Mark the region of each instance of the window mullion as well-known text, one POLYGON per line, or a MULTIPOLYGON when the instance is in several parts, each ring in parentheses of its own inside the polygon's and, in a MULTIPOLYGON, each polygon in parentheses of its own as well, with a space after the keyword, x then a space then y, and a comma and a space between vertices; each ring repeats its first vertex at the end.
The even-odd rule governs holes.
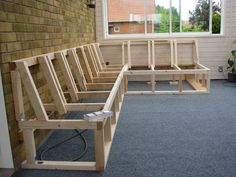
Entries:
POLYGON ((209 14, 210 12, 209 17, 209 31, 212 35, 212 16, 213 8, 213 4, 212 0, 209 0, 210 6, 210 10, 209 14))
POLYGON ((183 1, 179 0, 179 16, 180 20, 179 18, 180 21, 179 22, 180 28, 180 32, 182 32, 182 2, 183 1))
POLYGON ((170 20, 170 24, 169 33, 172 34, 172 0, 170 0, 170 6, 169 10, 170 8, 169 12, 170 20))
POLYGON ((145 30, 144 34, 146 37, 147 33, 147 0, 144 0, 144 18, 145 30))

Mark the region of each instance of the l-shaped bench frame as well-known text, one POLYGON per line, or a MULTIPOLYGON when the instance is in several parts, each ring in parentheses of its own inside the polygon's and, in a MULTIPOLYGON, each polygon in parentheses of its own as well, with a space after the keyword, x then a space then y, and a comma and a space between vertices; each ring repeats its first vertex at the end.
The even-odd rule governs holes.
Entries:
MULTIPOLYGON (((25 168, 42 169, 55 169, 78 170, 93 170, 102 171, 105 169, 108 159, 111 146, 123 100, 125 93, 130 94, 181 94, 204 93, 209 93, 210 86, 209 69, 199 63, 198 51, 196 49, 195 66, 199 69, 190 69, 182 70, 177 64, 177 41, 170 41, 171 54, 171 65, 176 69, 172 70, 155 70, 153 45, 155 41, 148 41, 148 52, 150 56, 148 59, 148 64, 151 70, 129 70, 131 67, 130 41, 121 43, 122 51, 122 62, 123 66, 110 92, 77 91, 73 82, 69 83, 68 91, 71 96, 73 103, 69 103, 63 98, 65 93, 61 90, 51 63, 52 60, 57 59, 61 60, 60 65, 64 68, 63 71, 69 81, 73 81, 73 76, 70 71, 68 64, 64 57, 75 53, 75 49, 70 49, 48 54, 19 60, 11 63, 11 70, 12 86, 16 118, 19 123, 19 127, 23 132, 26 155, 26 161, 21 165, 25 168), (34 131, 37 129, 89 129, 94 131, 95 157, 95 162, 85 162, 53 161, 35 160, 36 154, 34 131), (51 120, 45 112, 55 110, 62 114, 68 111, 91 111, 96 110, 113 111, 113 117, 93 122, 89 122, 82 119, 71 120, 67 119, 61 119, 51 120), (43 104, 29 69, 29 67, 40 64, 44 68, 44 72, 49 75, 48 81, 51 91, 55 91, 54 95, 54 103, 47 104, 43 104), (128 75, 146 75, 151 76, 152 91, 140 92, 128 92, 128 75), (165 75, 180 76, 178 80, 179 86, 179 91, 155 91, 155 75, 165 75), (36 117, 32 119, 26 119, 25 115, 22 88, 22 83, 34 110, 36 117), (107 97, 105 104, 97 103, 74 103, 78 98, 100 98, 107 97), (183 75, 196 91, 184 91, 182 84, 183 75), (204 75, 200 84, 199 78, 190 77, 190 75, 201 74, 204 75), (128 64, 125 64, 125 56, 124 51, 126 46, 128 50, 128 64)), ((77 84, 81 86, 85 81, 77 84)), ((196 47, 197 49, 197 43, 194 41, 196 47)))

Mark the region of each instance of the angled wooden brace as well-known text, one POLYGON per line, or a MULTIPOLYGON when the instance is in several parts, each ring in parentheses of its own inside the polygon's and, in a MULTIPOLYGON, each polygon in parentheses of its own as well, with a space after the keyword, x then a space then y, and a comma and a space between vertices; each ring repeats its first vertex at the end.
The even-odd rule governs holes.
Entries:
POLYGON ((67 51, 69 56, 69 59, 72 64, 77 69, 74 69, 75 77, 76 80, 80 88, 80 90, 85 91, 87 91, 87 87, 86 86, 87 82, 84 75, 83 70, 81 67, 81 63, 80 65, 79 60, 77 53, 76 54, 76 49, 71 49, 67 51))

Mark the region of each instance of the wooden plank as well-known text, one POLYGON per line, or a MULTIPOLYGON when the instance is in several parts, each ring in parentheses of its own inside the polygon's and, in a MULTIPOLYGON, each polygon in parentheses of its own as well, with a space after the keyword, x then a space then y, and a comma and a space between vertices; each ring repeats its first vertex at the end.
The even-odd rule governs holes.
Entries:
POLYGON ((37 117, 37 119, 45 121, 48 120, 48 117, 44 108, 38 92, 28 67, 25 62, 16 62, 17 70, 20 74, 22 81, 24 85, 24 87, 28 95, 28 97, 32 106, 37 117))
POLYGON ((175 50, 174 57, 174 64, 177 65, 178 65, 178 49, 177 42, 178 41, 174 40, 174 52, 175 50))
POLYGON ((170 48, 171 52, 170 50, 171 56, 171 67, 173 67, 175 63, 174 62, 174 55, 173 51, 174 53, 173 46, 173 40, 170 40, 170 48))
POLYGON ((100 82, 105 83, 114 83, 116 81, 116 77, 100 77, 96 78, 93 78, 93 82, 96 83, 102 83, 100 82))
POLYGON ((130 44, 131 45, 129 40, 127 44, 127 48, 128 52, 127 50, 128 56, 128 68, 131 68, 132 63, 131 60, 131 48, 130 44))
POLYGON ((48 85, 50 90, 50 92, 53 98, 54 102, 55 105, 59 114, 65 114, 67 111, 65 107, 66 102, 65 99, 64 94, 59 93, 62 92, 57 76, 54 75, 56 75, 49 63, 49 62, 46 57, 39 57, 38 60, 42 69, 43 72, 48 85))
POLYGON ((104 139, 105 143, 110 142, 112 141, 112 137, 111 126, 111 118, 107 118, 107 119, 104 126, 104 139))
POLYGON ((24 104, 23 99, 22 91, 22 87, 20 75, 18 71, 11 71, 11 76, 12 90, 14 102, 15 113, 16 119, 17 121, 21 121, 25 120, 24 104))
POLYGON ((98 77, 98 73, 96 69, 95 65, 93 61, 92 56, 88 48, 88 46, 81 46, 82 50, 82 51, 84 54, 84 60, 88 60, 85 62, 89 64, 88 65, 87 67, 89 67, 92 73, 93 77, 98 77))
POLYGON ((122 65, 125 65, 125 43, 123 41, 122 46, 122 65))
POLYGON ((81 64, 81 68, 83 69, 83 72, 87 82, 92 82, 92 77, 93 79, 92 73, 89 66, 88 66, 89 64, 85 61, 88 61, 83 58, 87 56, 84 54, 83 48, 79 48, 81 47, 77 48, 77 52, 80 64, 81 64))
POLYGON ((34 164, 36 155, 35 143, 34 136, 34 130, 32 129, 23 129, 24 144, 26 156, 26 160, 28 164, 34 164))
MULTIPOLYGON (((95 111, 100 110, 104 107, 105 103, 68 103, 64 105, 67 111, 95 111)), ((57 106, 56 108, 55 104, 50 104, 50 103, 48 104, 44 104, 45 109, 48 111, 57 111, 57 106)))
POLYGON ((83 69, 81 68, 81 64, 79 63, 79 59, 76 52, 76 49, 71 49, 69 50, 68 51, 69 59, 74 66, 75 78, 79 86, 80 90, 85 91, 87 90, 86 85, 86 80, 84 76, 83 69))
POLYGON ((105 104, 106 103, 67 103, 65 106, 68 111, 95 111, 102 110, 105 104))
POLYGON ((199 84, 199 82, 195 81, 191 75, 187 75, 186 78, 186 79, 191 86, 196 90, 207 90, 206 87, 202 86, 200 82, 199 84))
POLYGON ((169 75, 176 74, 203 74, 208 72, 207 70, 203 69, 188 69, 184 70, 154 70, 156 71, 148 70, 143 70, 137 71, 139 70, 133 70, 125 71, 124 74, 127 75, 153 75, 151 74, 160 75, 166 75, 171 74, 169 75))
POLYGON ((148 40, 148 67, 150 68, 152 63, 151 60, 151 42, 152 41, 148 40))
POLYGON ((155 60, 155 43, 153 39, 152 42, 152 64, 155 68, 156 65, 155 60))
POLYGON ((96 166, 96 170, 99 171, 103 171, 105 168, 105 150, 104 133, 104 129, 100 129, 98 130, 94 130, 94 135, 95 139, 94 137, 95 143, 95 152, 96 166))
POLYGON ((87 84, 86 85, 88 90, 95 89, 111 89, 113 87, 114 83, 89 83, 87 84))
POLYGON ((125 65, 119 75, 111 91, 111 93, 108 98, 105 105, 103 110, 106 111, 110 111, 116 96, 118 91, 119 87, 120 86, 123 79, 124 71, 125 71, 129 68, 127 67, 129 66, 125 65))
POLYGON ((201 90, 183 90, 182 92, 176 91, 154 91, 156 92, 148 91, 129 91, 125 94, 128 95, 181 95, 196 94, 209 94, 209 91, 201 90))
POLYGON ((85 92, 80 92, 78 93, 78 97, 81 99, 92 99, 107 98, 109 96, 110 92, 111 91, 89 91, 85 92))
POLYGON ((58 60, 58 62, 62 71, 62 73, 64 77, 66 85, 68 89, 68 91, 71 97, 71 100, 74 102, 78 101, 78 99, 77 94, 78 90, 72 75, 70 68, 69 68, 67 60, 65 58, 64 54, 63 54, 60 52, 55 54, 58 60))
MULTIPOLYGON (((56 120, 40 121, 34 120, 19 122, 19 126, 23 129, 27 129, 25 130, 32 129, 45 129, 43 130, 50 129, 97 129, 97 122, 89 122, 82 119, 82 117, 78 117, 78 119, 70 119, 56 120)), ((29 145, 28 147, 30 147, 29 145)))
POLYGON ((94 162, 76 162, 58 161, 36 161, 35 164, 30 164, 26 163, 22 164, 23 169, 24 168, 31 169, 45 169, 50 170, 48 169, 55 170, 88 170, 93 171, 91 170, 96 170, 96 163, 94 162))
POLYGON ((99 77, 117 77, 118 76, 120 72, 118 71, 111 71, 109 72, 99 72, 99 77))
POLYGON ((106 69, 106 65, 101 51, 98 43, 95 43, 95 47, 99 57, 101 63, 104 69, 105 67, 106 69))
POLYGON ((92 45, 91 43, 91 48, 94 54, 95 59, 97 62, 98 67, 99 71, 102 71, 103 69, 103 67, 99 58, 98 51, 97 53, 96 46, 94 45, 97 45, 93 43, 92 45))

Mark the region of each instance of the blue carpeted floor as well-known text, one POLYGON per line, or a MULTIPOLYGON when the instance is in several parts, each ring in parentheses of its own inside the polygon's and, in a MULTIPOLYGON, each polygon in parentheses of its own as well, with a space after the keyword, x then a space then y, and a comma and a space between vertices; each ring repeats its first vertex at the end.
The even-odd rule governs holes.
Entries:
MULTIPOLYGON (((106 170, 102 173, 94 172, 68 171, 46 170, 19 170, 12 177, 112 177, 236 177, 236 87, 227 87, 223 85, 223 81, 212 81, 211 94, 207 95, 169 95, 147 96, 126 96, 123 105, 106 170)), ((69 148, 60 153, 64 156, 70 152, 69 148)), ((128 87, 138 87, 137 83, 128 87)))

